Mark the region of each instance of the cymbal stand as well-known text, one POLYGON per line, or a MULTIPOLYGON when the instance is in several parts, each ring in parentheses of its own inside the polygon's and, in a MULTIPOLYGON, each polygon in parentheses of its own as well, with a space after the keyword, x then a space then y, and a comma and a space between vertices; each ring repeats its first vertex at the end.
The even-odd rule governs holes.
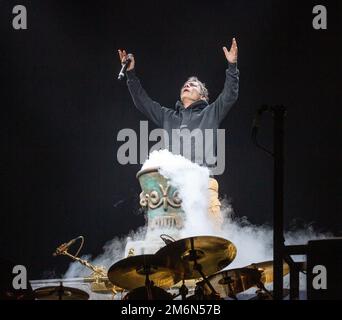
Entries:
POLYGON ((267 296, 269 299, 274 300, 274 297, 272 293, 268 290, 266 288, 263 282, 259 281, 256 286, 257 286, 258 290, 256 292, 257 296, 260 297, 267 296))
POLYGON ((190 256, 189 260, 194 262, 194 264, 193 269, 197 271, 202 277, 206 284, 207 284, 211 291, 214 296, 218 296, 218 293, 217 293, 212 285, 205 275, 202 270, 202 265, 197 263, 198 256, 194 247, 194 238, 192 238, 190 239, 191 245, 190 256))
POLYGON ((183 278, 182 285, 179 290, 179 291, 180 296, 181 294, 182 300, 186 300, 186 297, 189 291, 185 284, 185 282, 183 278))
POLYGON ((238 300, 237 296, 235 295, 234 290, 232 286, 233 280, 232 281, 231 277, 228 276, 226 277, 225 278, 226 283, 227 281, 226 285, 227 284, 229 289, 229 293, 228 296, 233 299, 236 300, 238 300))
POLYGON ((57 290, 58 296, 58 300, 62 300, 63 294, 64 294, 64 290, 62 282, 60 282, 60 285, 57 290))
POLYGON ((185 284, 185 280, 183 278, 182 282, 182 286, 179 289, 179 293, 177 294, 175 294, 171 297, 174 299, 180 296, 182 297, 182 300, 186 300, 186 296, 187 296, 189 290, 188 289, 185 284))
POLYGON ((151 273, 151 266, 147 265, 144 265, 143 268, 142 273, 145 274, 145 285, 147 293, 147 300, 153 300, 153 296, 151 288, 153 285, 153 280, 152 282, 149 278, 149 274, 151 273))

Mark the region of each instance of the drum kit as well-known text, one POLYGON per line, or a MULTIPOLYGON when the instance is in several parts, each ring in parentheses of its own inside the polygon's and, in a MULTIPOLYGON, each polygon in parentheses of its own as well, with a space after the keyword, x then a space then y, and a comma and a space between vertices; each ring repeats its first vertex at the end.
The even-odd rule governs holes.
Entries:
MULTIPOLYGON (((92 278, 88 278, 89 282, 93 281, 99 285, 106 284, 102 287, 103 293, 111 293, 115 295, 121 291, 121 300, 209 300, 238 299, 237 295, 255 286, 265 299, 272 299, 271 294, 264 285, 273 282, 273 262, 269 261, 250 265, 242 268, 226 270, 225 268, 235 259, 237 251, 235 245, 228 240, 213 236, 195 236, 168 243, 154 254, 138 255, 131 255, 113 264, 109 269, 106 275, 104 269, 93 266, 87 262, 78 258, 74 259, 91 268, 94 273, 92 278)), ((43 287, 34 290, 35 298, 41 300, 87 300, 90 296, 85 292, 76 288, 64 287, 62 283, 58 286, 43 287)), ((289 267, 284 262, 283 275, 289 274, 289 267)), ((59 254, 71 255, 61 252, 59 254)))

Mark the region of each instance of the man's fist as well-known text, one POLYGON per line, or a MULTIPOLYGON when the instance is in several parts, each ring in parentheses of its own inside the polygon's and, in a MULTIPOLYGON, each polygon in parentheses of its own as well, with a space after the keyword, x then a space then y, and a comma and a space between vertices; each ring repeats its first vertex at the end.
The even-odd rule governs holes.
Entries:
POLYGON ((135 63, 134 57, 133 54, 127 54, 125 50, 120 50, 119 48, 118 52, 121 65, 122 64, 129 58, 131 61, 127 69, 127 71, 134 69, 135 63))
POLYGON ((235 63, 237 62, 238 54, 238 50, 237 43, 235 38, 233 38, 231 47, 229 51, 228 50, 226 47, 223 47, 223 49, 225 56, 229 63, 235 63))

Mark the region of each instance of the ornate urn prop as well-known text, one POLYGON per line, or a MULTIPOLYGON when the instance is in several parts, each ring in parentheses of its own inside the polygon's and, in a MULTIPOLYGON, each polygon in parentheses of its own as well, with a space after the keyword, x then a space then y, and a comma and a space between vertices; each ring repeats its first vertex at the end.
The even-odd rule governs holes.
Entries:
POLYGON ((179 239, 179 230, 183 228, 185 215, 181 205, 182 203, 177 189, 169 183, 171 182, 160 174, 157 167, 142 170, 137 173, 137 177, 139 181, 142 191, 140 194, 140 204, 143 209, 144 207, 147 217, 147 230, 144 240, 134 241, 128 237, 125 251, 126 255, 153 254, 166 244, 161 240, 160 235, 165 234, 174 238, 179 239))
POLYGON ((178 190, 170 184, 168 179, 167 179, 159 173, 158 168, 150 168, 148 169, 142 170, 137 173, 137 177, 139 180, 142 190, 140 194, 140 205, 147 211, 148 228, 152 230, 157 229, 173 229, 178 230, 183 227, 184 213, 181 206, 182 201, 181 201, 178 190))

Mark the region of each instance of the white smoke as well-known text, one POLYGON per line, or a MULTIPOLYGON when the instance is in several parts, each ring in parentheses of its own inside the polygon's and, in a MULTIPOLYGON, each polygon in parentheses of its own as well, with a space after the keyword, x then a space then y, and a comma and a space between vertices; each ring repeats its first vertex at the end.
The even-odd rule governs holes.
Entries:
POLYGON ((150 154, 149 158, 144 164, 142 168, 143 169, 154 167, 159 167, 159 173, 169 180, 170 184, 174 186, 179 191, 180 197, 182 200, 182 207, 185 213, 185 222, 184 227, 181 231, 182 238, 193 236, 214 234, 212 222, 208 220, 207 214, 208 208, 208 200, 209 170, 205 167, 201 167, 180 155, 175 155, 166 150, 162 150, 160 151, 154 151, 150 154))
MULTIPOLYGON (((93 265, 93 266, 102 267, 107 270, 116 262, 124 258, 125 248, 126 244, 128 240, 137 241, 144 240, 146 232, 146 227, 142 227, 135 231, 131 231, 127 237, 121 237, 123 238, 116 237, 106 243, 103 248, 103 253, 93 259, 92 260, 92 255, 88 254, 81 256, 80 258, 87 261, 93 265)), ((63 277, 64 278, 71 278, 86 277, 92 274, 92 270, 91 269, 78 262, 72 262, 63 277)))
MULTIPOLYGON (((271 260, 273 259, 273 228, 269 225, 254 225, 245 217, 240 218, 235 216, 231 205, 224 200, 222 209, 225 220, 222 230, 218 235, 233 242, 237 249, 237 255, 234 261, 230 264, 228 269, 242 267, 254 263, 271 260)), ((310 240, 325 239, 333 236, 332 234, 316 232, 312 226, 308 225, 303 229, 295 229, 291 231, 285 231, 284 236, 286 245, 293 245, 306 244, 310 240)), ((306 257, 302 256, 293 256, 294 261, 304 261, 306 257)))
MULTIPOLYGON (((239 218, 235 216, 231 204, 223 200, 221 209, 224 217, 224 223, 221 231, 215 230, 207 212, 208 208, 208 197, 209 169, 199 166, 179 155, 174 155, 166 150, 152 152, 142 168, 158 167, 160 174, 169 179, 170 183, 178 189, 182 202, 182 207, 185 212, 185 225, 180 234, 181 239, 192 236, 209 235, 218 236, 231 241, 237 247, 237 255, 234 261, 224 269, 238 268, 251 264, 273 259, 273 231, 271 227, 266 225, 257 226, 250 223, 246 217, 239 218)), ((125 258, 125 248, 127 241, 138 241, 151 243, 159 237, 158 229, 149 235, 146 226, 130 234, 127 238, 115 238, 104 245, 104 253, 90 262, 96 265, 100 265, 108 268, 118 260, 125 258)), ((310 240, 328 238, 331 234, 323 234, 315 232, 312 226, 304 229, 293 230, 285 233, 286 244, 306 244, 310 240)), ((78 263, 72 263, 64 276, 69 278, 89 275, 90 271, 78 263)), ((156 251, 160 243, 149 247, 156 251)), ((164 229, 159 231, 164 234, 164 229)))

